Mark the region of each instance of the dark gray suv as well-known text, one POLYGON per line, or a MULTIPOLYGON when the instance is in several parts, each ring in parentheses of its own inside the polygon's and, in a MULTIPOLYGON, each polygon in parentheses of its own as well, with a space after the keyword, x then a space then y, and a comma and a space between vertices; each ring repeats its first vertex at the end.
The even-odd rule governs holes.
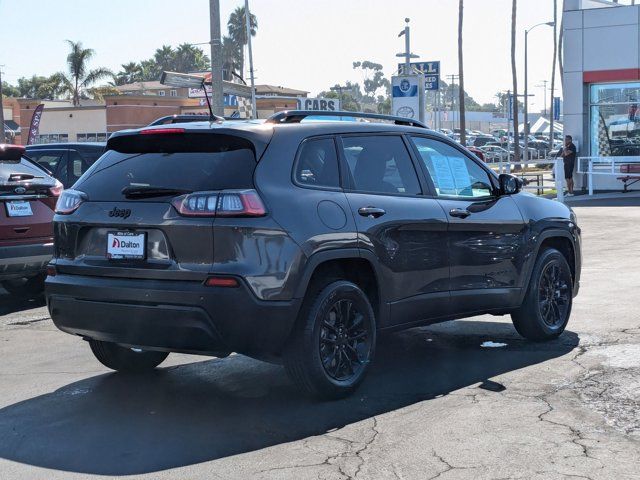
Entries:
POLYGON ((304 390, 323 399, 346 395, 359 385, 373 359, 378 333, 480 314, 511 314, 517 332, 532 340, 554 339, 564 331, 578 287, 581 267, 580 231, 573 212, 561 203, 522 193, 516 177, 495 174, 465 149, 444 136, 407 119, 348 113, 332 113, 366 121, 313 121, 317 113, 295 111, 277 114, 264 122, 204 122, 152 127, 115 133, 108 141, 107 152, 59 200, 54 220, 55 252, 46 283, 47 306, 58 329, 86 338, 95 356, 106 366, 119 371, 144 371, 158 366, 172 351, 225 357, 230 351, 284 364, 289 375, 304 390))

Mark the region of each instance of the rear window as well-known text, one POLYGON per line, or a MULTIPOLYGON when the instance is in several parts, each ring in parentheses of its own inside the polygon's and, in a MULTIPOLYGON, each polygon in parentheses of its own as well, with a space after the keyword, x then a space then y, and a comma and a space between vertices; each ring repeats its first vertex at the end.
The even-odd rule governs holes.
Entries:
POLYGON ((125 199, 121 189, 130 186, 150 186, 195 191, 253 188, 253 174, 256 164, 253 151, 249 149, 239 149, 230 151, 214 152, 138 153, 124 153, 109 151, 87 171, 74 187, 86 193, 92 201, 120 200, 125 199))

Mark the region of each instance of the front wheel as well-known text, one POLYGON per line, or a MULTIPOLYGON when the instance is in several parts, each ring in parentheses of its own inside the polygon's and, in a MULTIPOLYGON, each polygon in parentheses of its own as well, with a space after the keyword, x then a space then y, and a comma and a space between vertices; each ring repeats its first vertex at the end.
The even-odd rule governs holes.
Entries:
POLYGON ((513 324, 520 335, 531 340, 547 340, 557 338, 565 329, 570 316, 572 305, 572 278, 569 266, 563 254, 554 249, 547 249, 539 254, 535 264, 523 304, 512 315, 513 324))
POLYGON ((89 344, 92 351, 96 358, 105 366, 113 370, 124 372, 134 372, 138 373, 152 370, 165 360, 168 356, 168 352, 144 351, 120 346, 114 343, 106 342, 95 340, 89 340, 89 344))
POLYGON ((312 297, 306 298, 298 321, 284 353, 284 365, 291 379, 305 392, 319 399, 332 399, 344 397, 354 391, 363 380, 374 355, 376 340, 376 325, 373 310, 367 297, 357 285, 347 281, 336 281, 312 293, 312 297))

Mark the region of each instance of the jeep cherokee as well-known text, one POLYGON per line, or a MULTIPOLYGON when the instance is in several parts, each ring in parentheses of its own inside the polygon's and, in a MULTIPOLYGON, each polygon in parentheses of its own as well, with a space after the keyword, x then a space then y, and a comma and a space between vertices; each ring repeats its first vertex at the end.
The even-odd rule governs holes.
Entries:
POLYGON ((58 328, 86 339, 99 362, 118 371, 142 371, 155 368, 173 351, 224 357, 234 351, 264 360, 282 362, 291 378, 305 391, 319 398, 336 398, 352 392, 363 379, 374 356, 378 333, 482 314, 511 314, 517 332, 532 340, 554 339, 565 330, 578 289, 581 265, 580 231, 572 210, 561 203, 520 192, 520 182, 511 175, 498 175, 460 145, 412 120, 371 114, 323 113, 329 119, 342 115, 366 121, 312 121, 318 112, 280 112, 264 122, 203 122, 150 127, 113 133, 106 152, 59 200, 54 220, 55 250, 46 284, 49 313, 58 328))

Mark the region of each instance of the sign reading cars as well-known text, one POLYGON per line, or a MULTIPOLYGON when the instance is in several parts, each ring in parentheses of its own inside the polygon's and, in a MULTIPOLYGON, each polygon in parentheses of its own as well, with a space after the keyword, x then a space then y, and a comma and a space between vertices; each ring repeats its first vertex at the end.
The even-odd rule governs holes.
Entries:
POLYGON ((331 98, 322 98, 298 98, 298 107, 300 110, 321 111, 340 111, 340 100, 331 98))

